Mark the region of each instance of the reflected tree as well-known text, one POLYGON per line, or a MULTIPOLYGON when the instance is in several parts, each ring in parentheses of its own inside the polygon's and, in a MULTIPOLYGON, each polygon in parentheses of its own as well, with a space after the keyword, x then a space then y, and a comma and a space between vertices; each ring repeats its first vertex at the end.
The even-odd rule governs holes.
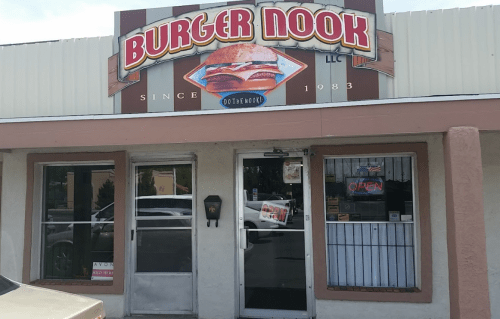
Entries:
POLYGON ((97 198, 96 205, 98 209, 101 209, 114 202, 114 192, 115 188, 114 186, 114 182, 109 179, 107 179, 105 183, 99 188, 97 198))
POLYGON ((153 168, 149 168, 145 169, 142 169, 140 173, 139 174, 139 179, 137 189, 137 196, 148 196, 155 195, 157 194, 156 189, 154 185, 153 170, 153 168))
POLYGON ((192 194, 192 177, 191 166, 189 165, 185 165, 181 166, 177 166, 173 169, 175 169, 176 183, 176 193, 177 195, 188 194, 192 194))

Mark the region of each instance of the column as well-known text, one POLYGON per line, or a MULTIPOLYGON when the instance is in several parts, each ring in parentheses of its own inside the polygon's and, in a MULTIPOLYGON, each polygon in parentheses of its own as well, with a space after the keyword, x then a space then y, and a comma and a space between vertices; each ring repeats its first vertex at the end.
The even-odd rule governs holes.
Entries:
POLYGON ((23 262, 25 231, 26 184, 27 168, 26 154, 20 151, 14 151, 10 153, 3 155, 2 197, 1 204, 0 239, 0 273, 5 276, 20 283, 22 280, 23 262))
POLYGON ((478 129, 473 127, 454 127, 449 129, 445 136, 444 143, 446 190, 448 252, 449 264, 450 310, 450 317, 456 319, 472 318, 476 319, 491 318, 489 296, 483 199, 483 178, 480 142, 478 129))
POLYGON ((197 170, 197 224, 198 246, 197 254, 198 266, 198 318, 217 318, 222 319, 237 318, 236 307, 239 294, 236 273, 237 262, 235 258, 236 236, 236 224, 234 170, 234 151, 231 145, 222 143, 207 144, 197 152, 198 157, 197 170), (204 199, 210 195, 219 195, 222 200, 221 213, 218 227, 215 227, 215 221, 211 222, 208 228, 204 205, 204 199))

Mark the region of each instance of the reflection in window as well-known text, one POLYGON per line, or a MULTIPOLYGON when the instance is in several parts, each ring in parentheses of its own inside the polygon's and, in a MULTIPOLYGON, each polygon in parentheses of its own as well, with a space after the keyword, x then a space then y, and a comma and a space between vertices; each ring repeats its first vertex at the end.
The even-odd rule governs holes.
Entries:
POLYGON ((325 158, 325 211, 329 269, 328 282, 329 286, 387 287, 401 288, 416 288, 415 266, 414 257, 415 253, 414 236, 413 186, 412 159, 409 155, 399 157, 353 158, 325 158))
POLYGON ((175 195, 192 194, 192 180, 191 165, 159 165, 157 166, 143 166, 138 168, 136 176, 137 190, 137 196, 169 195, 175 195))
POLYGON ((302 158, 265 158, 243 159, 243 175, 244 225, 250 230, 249 237, 249 241, 254 243, 260 238, 258 230, 265 229, 304 229, 303 207, 302 158), (297 172, 293 180, 286 172, 285 167, 295 167, 297 172))
POLYGON ((260 309, 275 309, 299 311, 307 310, 305 246, 304 245, 304 231, 302 161, 301 157, 290 157, 286 158, 243 158, 243 209, 244 225, 249 243, 244 255, 244 283, 245 308, 260 309))
POLYGON ((97 274, 97 263, 102 264, 112 265, 113 260, 114 222, 114 165, 98 165, 82 166, 46 166, 44 170, 44 192, 42 228, 43 234, 43 247, 42 278, 51 279, 112 280, 112 266, 106 275, 97 274))
POLYGON ((137 166, 136 171, 136 196, 135 200, 136 220, 136 272, 192 272, 192 167, 190 163, 185 165, 171 165, 137 166))
POLYGON ((192 250, 191 229, 179 230, 152 229, 144 230, 138 227, 137 236, 137 272, 192 272, 192 250))

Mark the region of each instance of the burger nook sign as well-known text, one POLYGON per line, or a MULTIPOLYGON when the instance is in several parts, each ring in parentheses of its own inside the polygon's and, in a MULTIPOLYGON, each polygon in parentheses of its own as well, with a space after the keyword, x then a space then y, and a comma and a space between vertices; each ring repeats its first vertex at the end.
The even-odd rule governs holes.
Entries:
POLYGON ((297 48, 297 40, 300 48, 352 54, 376 60, 376 31, 374 14, 355 10, 346 10, 342 7, 309 3, 280 2, 274 3, 270 2, 257 5, 239 5, 191 12, 178 17, 164 19, 135 30, 119 38, 120 55, 119 60, 119 79, 125 79, 129 74, 157 63, 195 54, 213 51, 223 46, 239 42, 243 42, 272 47, 297 48))
POLYGON ((291 48, 356 56, 368 61, 377 61, 377 35, 375 14, 326 4, 290 2, 264 2, 256 5, 248 4, 239 4, 194 11, 156 21, 135 29, 118 37, 118 53, 116 57, 116 81, 125 83, 139 80, 138 71, 161 63, 210 52, 209 58, 192 70, 186 70, 184 80, 219 98, 222 107, 243 107, 264 105, 267 95, 309 66, 285 53, 281 50, 291 48))

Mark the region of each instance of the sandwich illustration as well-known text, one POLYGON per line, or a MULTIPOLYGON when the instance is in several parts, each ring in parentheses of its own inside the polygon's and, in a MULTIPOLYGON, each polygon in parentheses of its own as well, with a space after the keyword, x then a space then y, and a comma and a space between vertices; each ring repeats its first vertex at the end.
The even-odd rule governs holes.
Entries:
POLYGON ((206 80, 206 90, 212 93, 236 91, 273 90, 276 86, 276 74, 283 74, 278 67, 278 57, 274 50, 255 44, 244 43, 233 45, 219 49, 211 54, 205 61, 205 74, 201 79, 206 80))
POLYGON ((186 81, 220 99, 219 103, 224 108, 258 107, 264 105, 267 100, 267 95, 307 68, 307 64, 277 49, 250 43, 239 43, 220 48, 210 54, 206 60, 184 75, 186 81))

